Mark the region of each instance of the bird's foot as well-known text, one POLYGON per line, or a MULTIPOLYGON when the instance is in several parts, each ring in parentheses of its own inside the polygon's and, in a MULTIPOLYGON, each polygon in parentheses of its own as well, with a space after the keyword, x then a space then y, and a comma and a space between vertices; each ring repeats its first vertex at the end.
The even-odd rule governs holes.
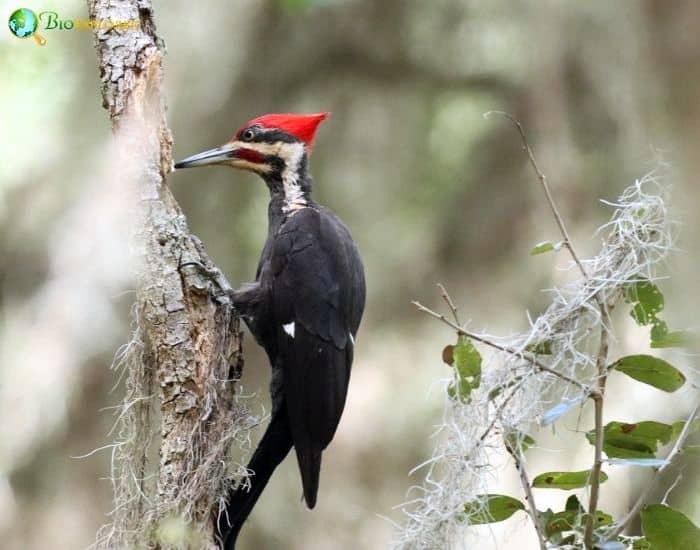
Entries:
POLYGON ((243 283, 238 289, 232 290, 229 295, 233 302, 234 306, 240 309, 247 309, 249 305, 254 304, 259 300, 261 288, 259 282, 249 282, 247 283, 243 283))
POLYGON ((232 301, 234 292, 235 292, 221 271, 215 267, 209 267, 197 261, 190 261, 179 264, 179 269, 181 272, 183 268, 193 267, 202 275, 211 281, 220 290, 215 295, 216 300, 225 296, 232 301))

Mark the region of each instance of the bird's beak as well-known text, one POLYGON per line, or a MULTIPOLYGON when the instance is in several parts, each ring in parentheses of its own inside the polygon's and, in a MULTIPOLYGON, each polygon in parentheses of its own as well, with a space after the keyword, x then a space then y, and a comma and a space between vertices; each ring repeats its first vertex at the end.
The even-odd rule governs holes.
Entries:
POLYGON ((199 153, 186 158, 174 164, 175 169, 201 166, 225 163, 230 163, 232 159, 236 158, 237 147, 229 143, 222 146, 199 153))

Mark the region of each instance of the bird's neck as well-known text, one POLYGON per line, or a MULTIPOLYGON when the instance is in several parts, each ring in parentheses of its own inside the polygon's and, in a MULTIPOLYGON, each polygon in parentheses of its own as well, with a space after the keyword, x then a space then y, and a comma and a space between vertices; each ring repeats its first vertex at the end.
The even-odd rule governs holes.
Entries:
POLYGON ((272 227, 273 218, 279 221, 294 211, 304 208, 313 204, 311 197, 312 180, 304 166, 302 170, 292 171, 284 169, 272 174, 266 179, 267 186, 270 192, 270 200, 269 211, 271 226, 272 227))

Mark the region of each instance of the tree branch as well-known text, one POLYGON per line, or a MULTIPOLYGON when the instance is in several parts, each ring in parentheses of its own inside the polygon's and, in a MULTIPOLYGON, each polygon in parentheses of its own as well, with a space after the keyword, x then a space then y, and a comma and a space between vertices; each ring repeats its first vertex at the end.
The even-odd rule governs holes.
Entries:
POLYGON ((593 550, 594 546, 593 535, 600 488, 600 477, 602 466, 602 454, 604 438, 603 427, 603 413, 605 389, 607 378, 607 360, 609 348, 608 311, 605 306, 601 304, 601 328, 599 348, 596 360, 596 370, 598 374, 596 392, 592 397, 594 404, 595 437, 594 448, 594 460, 590 478, 591 486, 587 518, 584 533, 584 543, 587 549, 593 550))
POLYGON ((439 283, 437 285, 441 292, 442 297, 451 311, 456 324, 461 325, 458 313, 458 309, 443 284, 439 283))
POLYGON ((589 396, 592 390, 580 382, 548 367, 533 357, 529 355, 514 349, 500 345, 479 335, 469 331, 448 319, 443 315, 436 312, 416 301, 412 301, 412 304, 416 306, 419 310, 441 321, 453 329, 459 334, 480 342, 493 348, 517 357, 526 361, 542 372, 546 372, 582 389, 589 396))
POLYGON ((139 511, 116 518, 112 538, 104 543, 109 547, 141 547, 216 548, 211 515, 218 510, 218 500, 227 482, 226 462, 234 428, 240 426, 241 411, 234 401, 234 385, 242 370, 241 336, 239 320, 227 296, 225 278, 209 258, 201 242, 189 232, 186 219, 165 181, 171 166, 172 137, 165 118, 166 105, 162 92, 162 44, 156 33, 151 0, 88 0, 90 17, 100 21, 138 21, 137 29, 117 30, 95 25, 95 42, 101 75, 103 104, 109 113, 119 156, 118 175, 125 193, 138 195, 134 233, 137 279, 136 308, 139 332, 146 348, 142 360, 129 367, 151 373, 158 390, 159 415, 146 415, 148 425, 136 427, 160 436, 158 464, 149 465, 146 451, 141 459, 144 464, 134 502, 116 502, 117 506, 139 511), (189 533, 186 540, 164 540, 160 535, 164 519, 180 521, 189 533), (146 485, 146 469, 152 469, 157 486, 146 485))
POLYGON ((531 485, 527 472, 524 467, 521 449, 517 448, 512 448, 508 441, 504 438, 505 445, 506 449, 512 457, 519 474, 521 485, 525 493, 525 497, 527 501, 529 513, 537 534, 540 550, 546 550, 546 540, 540 520, 531 485))
POLYGON ((576 251, 565 224, 551 193, 545 176, 539 168, 521 123, 514 117, 508 113, 500 111, 488 111, 484 116, 498 115, 506 118, 512 122, 518 131, 521 138, 523 149, 527 154, 530 163, 543 189, 548 203, 561 233, 563 240, 563 244, 569 251, 572 257, 585 279, 589 279, 588 274, 576 251))

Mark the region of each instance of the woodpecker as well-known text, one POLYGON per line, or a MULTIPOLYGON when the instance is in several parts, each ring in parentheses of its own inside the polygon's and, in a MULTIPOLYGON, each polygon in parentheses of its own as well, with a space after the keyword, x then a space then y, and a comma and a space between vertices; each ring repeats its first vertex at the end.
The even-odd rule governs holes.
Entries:
POLYGON ((322 453, 333 438, 345 405, 356 338, 364 308, 366 290, 362 260, 348 229, 336 214, 311 199, 312 179, 308 171, 309 159, 318 126, 330 113, 309 114, 268 114, 256 118, 241 127, 226 145, 187 158, 175 164, 176 169, 209 165, 225 165, 253 172, 261 176, 269 191, 268 234, 258 265, 255 280, 232 292, 232 301, 256 340, 266 350, 272 369, 270 389, 272 400, 271 420, 248 465, 251 475, 249 485, 239 484, 228 496, 226 512, 218 515, 216 526, 225 550, 234 550, 239 532, 275 469, 294 446, 301 477, 304 499, 309 510, 314 508, 317 499, 322 453))

